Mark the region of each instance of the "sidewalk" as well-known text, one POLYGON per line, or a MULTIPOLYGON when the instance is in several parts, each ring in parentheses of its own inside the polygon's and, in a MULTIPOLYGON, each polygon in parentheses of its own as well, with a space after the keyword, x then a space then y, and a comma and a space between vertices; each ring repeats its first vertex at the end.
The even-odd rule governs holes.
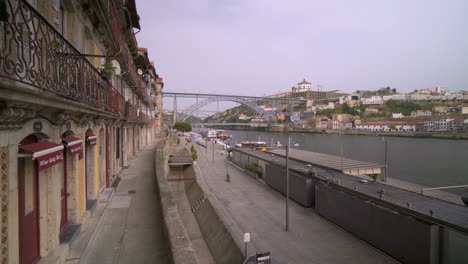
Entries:
POLYGON ((105 264, 118 263, 122 264, 149 263, 170 263, 168 244, 164 236, 163 223, 161 219, 161 212, 154 168, 154 143, 143 149, 132 162, 131 166, 123 173, 119 186, 114 192, 106 205, 101 205, 95 210, 103 210, 102 215, 98 220, 96 227, 82 252, 74 252, 75 256, 70 257, 68 263, 76 263, 91 264, 96 263, 105 264))
POLYGON ((316 214, 313 209, 303 207, 292 201, 289 204, 289 232, 285 232, 285 197, 269 187, 246 175, 240 170, 230 165, 228 169, 230 177, 230 183, 226 182, 226 166, 224 162, 225 156, 220 156, 219 151, 214 155, 210 144, 208 151, 195 143, 199 158, 199 172, 203 180, 219 202, 224 213, 231 218, 237 231, 233 236, 237 241, 242 241, 242 233, 251 232, 251 241, 248 246, 249 256, 259 252, 270 251, 274 262, 283 264, 340 263, 398 263, 397 261, 366 243, 353 236, 316 214), (216 161, 211 161, 214 156, 216 161))

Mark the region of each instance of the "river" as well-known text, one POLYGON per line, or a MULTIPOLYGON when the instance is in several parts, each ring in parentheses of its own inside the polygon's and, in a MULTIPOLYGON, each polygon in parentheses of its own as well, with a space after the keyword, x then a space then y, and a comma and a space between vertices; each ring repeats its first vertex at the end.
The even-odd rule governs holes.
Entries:
MULTIPOLYGON (((385 137, 387 144, 388 171, 387 176, 393 178, 432 187, 459 185, 468 185, 468 140, 458 140, 417 138, 385 137)), ((385 160, 385 144, 381 137, 369 136, 335 135, 328 134, 290 133, 292 142, 299 144, 296 148, 311 151, 335 155, 339 155, 343 152, 344 157, 383 164, 385 160)), ((225 130, 225 133, 232 135, 230 142, 232 146, 236 143, 247 140, 256 141, 265 141, 269 146, 272 139, 275 143, 279 141, 283 146, 287 143, 288 133, 253 131, 225 130)), ((468 196, 468 188, 450 189, 451 193, 468 196)))

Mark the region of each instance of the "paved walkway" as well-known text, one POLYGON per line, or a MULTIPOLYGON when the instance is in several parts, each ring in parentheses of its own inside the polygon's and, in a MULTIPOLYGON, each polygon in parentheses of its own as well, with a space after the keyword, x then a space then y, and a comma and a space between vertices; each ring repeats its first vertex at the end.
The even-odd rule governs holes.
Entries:
POLYGON ((99 221, 97 226, 86 248, 81 256, 79 263, 90 264, 98 263, 103 264, 117 264, 156 263, 161 264, 170 263, 168 245, 163 235, 163 222, 161 218, 161 209, 159 201, 154 168, 154 144, 148 146, 132 161, 131 165, 123 174, 120 184, 113 194, 99 221))
POLYGON ((241 242, 243 232, 251 232, 252 241, 249 245, 249 253, 270 251, 276 263, 306 264, 321 263, 367 263, 371 264, 382 263, 398 263, 397 261, 371 246, 346 232, 320 216, 312 209, 303 207, 294 202, 290 202, 290 231, 285 233, 285 197, 267 186, 248 176, 233 166, 228 167, 231 178, 229 183, 225 181, 226 173, 226 167, 224 163, 225 156, 218 154, 212 155, 212 149, 206 149, 196 145, 199 158, 199 168, 203 180, 216 198, 221 203, 224 212, 232 219, 237 232, 233 237, 241 242), (211 161, 214 155, 215 161, 211 161))

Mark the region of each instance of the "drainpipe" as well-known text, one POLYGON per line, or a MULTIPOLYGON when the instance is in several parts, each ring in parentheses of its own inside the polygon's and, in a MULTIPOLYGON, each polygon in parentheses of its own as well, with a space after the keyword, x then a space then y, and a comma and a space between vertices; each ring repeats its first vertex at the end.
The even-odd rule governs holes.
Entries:
POLYGON ((124 142, 124 128, 122 127, 120 127, 120 136, 121 134, 120 140, 121 156, 121 165, 122 171, 124 167, 125 147, 123 146, 124 142))

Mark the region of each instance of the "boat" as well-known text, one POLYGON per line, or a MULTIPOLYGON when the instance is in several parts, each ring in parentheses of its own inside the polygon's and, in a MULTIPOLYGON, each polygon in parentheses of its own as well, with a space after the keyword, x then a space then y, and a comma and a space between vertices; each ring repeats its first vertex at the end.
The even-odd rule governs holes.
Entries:
POLYGON ((242 141, 241 143, 241 147, 244 148, 249 148, 253 149, 260 148, 266 148, 267 146, 266 142, 260 141, 242 141))

